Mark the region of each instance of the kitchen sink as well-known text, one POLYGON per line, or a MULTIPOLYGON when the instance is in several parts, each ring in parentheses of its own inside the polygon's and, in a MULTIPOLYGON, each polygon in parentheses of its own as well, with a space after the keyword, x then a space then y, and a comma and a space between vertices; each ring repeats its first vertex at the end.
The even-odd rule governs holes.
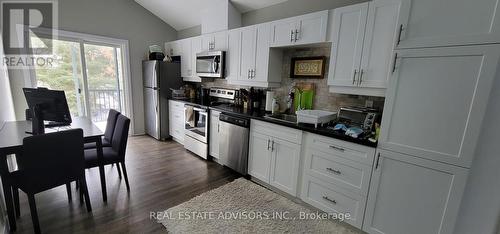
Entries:
POLYGON ((264 116, 264 118, 274 120, 290 123, 297 123, 297 117, 296 115, 284 114, 277 114, 273 115, 268 115, 264 116))

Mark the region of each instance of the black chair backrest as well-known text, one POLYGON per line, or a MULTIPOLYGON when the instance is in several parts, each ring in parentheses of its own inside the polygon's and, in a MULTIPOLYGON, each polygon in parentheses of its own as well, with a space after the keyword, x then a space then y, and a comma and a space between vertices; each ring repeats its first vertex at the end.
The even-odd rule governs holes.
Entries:
POLYGON ((114 133, 117 117, 121 113, 113 109, 110 109, 108 115, 107 119, 107 123, 104 134, 104 138, 109 141, 111 142, 114 133))
POLYGON ((123 160, 124 156, 125 157, 126 146, 127 146, 128 135, 130 124, 130 119, 125 116, 121 114, 119 114, 119 115, 116 122, 115 130, 113 135, 112 142, 111 142, 113 150, 115 150, 123 160))
POLYGON ((30 178, 38 183, 57 184, 64 180, 80 178, 84 172, 85 165, 84 152, 84 141, 82 129, 74 129, 70 130, 27 137, 23 139, 23 154, 17 157, 18 169, 23 171, 30 178))

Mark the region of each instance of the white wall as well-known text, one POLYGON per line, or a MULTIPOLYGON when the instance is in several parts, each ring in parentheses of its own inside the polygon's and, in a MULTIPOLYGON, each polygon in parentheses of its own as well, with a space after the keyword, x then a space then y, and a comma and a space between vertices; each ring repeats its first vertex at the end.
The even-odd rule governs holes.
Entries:
MULTIPOLYGON (((142 60, 147 58, 148 45, 155 44, 162 46, 167 41, 175 40, 177 36, 177 32, 172 27, 161 20, 132 0, 62 0, 58 1, 59 15, 59 29, 67 31, 78 32, 120 39, 129 40, 130 64, 134 122, 134 134, 140 134, 144 133, 144 119, 142 75, 142 60)), ((11 78, 11 83, 16 111, 16 117, 20 119, 24 117, 25 101, 22 92, 18 92, 24 85, 23 72, 11 70, 9 74, 11 78)))
MULTIPOLYGON (((4 121, 10 121, 15 120, 14 109, 8 74, 7 70, 4 64, 0 62, 0 129, 4 121)), ((0 58, 3 58, 4 54, 2 36, 0 33, 0 58)))
POLYGON ((473 162, 467 184, 466 191, 463 198, 458 219, 455 230, 455 234, 467 234, 472 233, 491 234, 499 232, 500 204, 500 126, 500 70, 499 70, 490 96, 487 113, 482 124, 482 132, 477 149, 476 155, 473 162))

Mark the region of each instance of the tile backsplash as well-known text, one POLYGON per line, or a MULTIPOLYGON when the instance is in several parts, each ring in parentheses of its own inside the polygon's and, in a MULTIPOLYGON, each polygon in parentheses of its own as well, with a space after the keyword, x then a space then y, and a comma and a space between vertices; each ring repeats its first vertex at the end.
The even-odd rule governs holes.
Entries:
MULTIPOLYGON (((335 111, 341 106, 365 106, 365 101, 373 101, 373 106, 382 110, 384 102, 384 97, 379 97, 365 96, 330 93, 327 84, 330 54, 331 47, 327 46, 325 47, 291 48, 283 49, 283 59, 281 77, 281 87, 277 88, 272 88, 280 101, 280 106, 283 110, 286 106, 286 99, 290 88, 294 82, 299 83, 313 83, 315 87, 315 96, 313 102, 313 108, 315 109, 335 111), (326 56, 325 67, 325 75, 323 79, 304 79, 290 78, 290 69, 292 57, 311 57, 314 56, 326 56)), ((230 85, 224 80, 215 80, 211 82, 203 82, 203 86, 208 87, 219 87, 236 89, 249 87, 230 85)))

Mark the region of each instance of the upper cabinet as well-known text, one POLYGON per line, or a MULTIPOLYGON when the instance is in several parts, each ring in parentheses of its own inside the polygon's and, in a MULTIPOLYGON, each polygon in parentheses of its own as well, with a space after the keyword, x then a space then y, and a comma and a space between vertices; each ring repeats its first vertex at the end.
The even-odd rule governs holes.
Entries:
POLYGON ((230 84, 242 85, 260 87, 276 87, 280 85, 280 67, 282 55, 282 51, 272 50, 269 47, 270 25, 266 23, 232 30, 228 34, 228 62, 227 66, 229 69, 227 79, 230 84))
POLYGON ((182 49, 180 41, 171 41, 173 42, 169 42, 165 43, 165 51, 167 55, 174 56, 180 56, 182 52, 182 49))
POLYGON ((202 51, 223 51, 227 50, 227 46, 228 40, 226 31, 222 31, 222 32, 213 33, 211 34, 207 34, 202 36, 202 51))
POLYGON ((496 43, 500 43, 500 14, 498 14, 500 6, 499 0, 483 0, 479 1, 461 0, 441 0, 437 2, 434 0, 402 0, 401 16, 398 25, 400 33, 398 48, 406 48, 429 47, 459 45, 475 44, 496 43))
POLYGON ((464 167, 470 167, 473 159, 481 129, 481 122, 484 116, 490 91, 496 75, 496 71, 500 56, 500 48, 496 45, 475 45, 470 46, 444 47, 400 50, 396 52, 391 81, 386 96, 381 126, 381 134, 379 140, 379 147, 384 149, 464 167))
POLYGON ((322 11, 300 16, 271 22, 271 38, 270 47, 278 47, 298 45, 326 42, 326 35, 328 19, 328 11, 322 11))
POLYGON ((201 82, 201 78, 196 75, 196 54, 202 51, 201 37, 194 37, 171 42, 165 44, 167 54, 169 54, 172 56, 180 56, 181 60, 181 75, 184 81, 195 82, 201 82))
POLYGON ((361 95, 384 96, 388 81, 393 47, 397 36, 397 25, 401 4, 401 0, 376 0, 369 3, 365 3, 334 9, 331 34, 332 45, 328 83, 331 92, 361 95))

